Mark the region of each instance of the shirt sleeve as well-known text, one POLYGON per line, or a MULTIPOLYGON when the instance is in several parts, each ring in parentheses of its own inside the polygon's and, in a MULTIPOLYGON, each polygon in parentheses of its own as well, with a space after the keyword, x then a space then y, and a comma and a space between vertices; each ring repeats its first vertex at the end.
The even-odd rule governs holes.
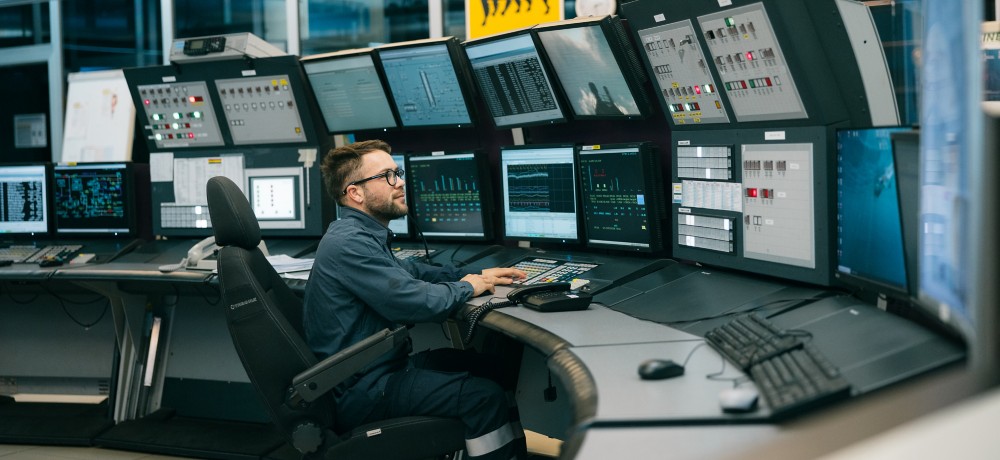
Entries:
POLYGON ((457 268, 451 265, 438 266, 411 260, 400 261, 405 265, 407 270, 415 277, 421 280, 434 283, 443 282, 455 281, 459 280, 466 275, 473 272, 457 268))
POLYGON ((455 308, 471 298, 474 291, 469 283, 458 281, 454 274, 441 267, 426 266, 436 270, 428 270, 422 267, 405 267, 390 258, 374 239, 356 238, 335 247, 332 256, 336 262, 338 276, 348 290, 386 319, 398 323, 439 322, 445 320, 455 308))

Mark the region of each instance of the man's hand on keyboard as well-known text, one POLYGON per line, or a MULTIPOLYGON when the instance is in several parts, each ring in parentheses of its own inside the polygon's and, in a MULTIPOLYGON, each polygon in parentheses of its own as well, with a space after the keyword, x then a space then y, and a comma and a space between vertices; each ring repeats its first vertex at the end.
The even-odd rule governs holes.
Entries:
POLYGON ((503 285, 512 284, 515 279, 524 279, 528 276, 524 271, 514 268, 490 268, 482 270, 481 274, 484 276, 496 278, 496 284, 503 285))

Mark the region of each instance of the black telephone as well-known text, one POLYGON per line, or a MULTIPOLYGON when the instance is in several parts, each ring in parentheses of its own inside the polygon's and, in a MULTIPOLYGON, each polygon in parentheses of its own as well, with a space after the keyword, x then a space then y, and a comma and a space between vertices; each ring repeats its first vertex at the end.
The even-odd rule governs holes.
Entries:
POLYGON ((584 310, 588 308, 592 299, 591 293, 571 290, 571 284, 564 282, 555 282, 553 283, 543 283, 524 286, 513 290, 507 296, 509 301, 519 303, 528 308, 543 312, 554 312, 584 310))

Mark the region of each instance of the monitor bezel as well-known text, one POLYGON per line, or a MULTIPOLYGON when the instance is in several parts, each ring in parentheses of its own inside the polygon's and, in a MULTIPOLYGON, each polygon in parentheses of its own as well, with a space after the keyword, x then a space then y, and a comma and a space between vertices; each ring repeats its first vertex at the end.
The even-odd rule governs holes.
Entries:
POLYGON ((633 253, 656 253, 665 249, 664 223, 666 216, 665 194, 662 169, 662 165, 654 145, 648 142, 607 144, 593 145, 582 145, 577 147, 577 175, 579 182, 579 197, 581 213, 581 230, 585 233, 587 247, 594 248, 608 249, 633 253), (634 149, 638 150, 642 166, 642 179, 647 198, 645 204, 649 229, 647 234, 649 238, 646 246, 634 246, 627 242, 616 243, 604 241, 592 241, 589 229, 588 214, 585 207, 585 193, 583 185, 582 161, 584 155, 597 154, 602 150, 634 149))
MULTIPOLYGON (((575 144, 533 144, 526 145, 501 146, 499 153, 499 174, 503 175, 503 155, 505 151, 531 150, 564 148, 572 150, 572 171, 574 178, 575 195, 574 202, 576 233, 576 238, 536 237, 514 236, 508 235, 507 228, 506 206, 501 205, 498 210, 503 231, 503 241, 516 242, 524 241, 531 242, 540 242, 572 244, 584 241, 580 192, 580 182, 578 172, 579 159, 577 153, 577 148, 575 144)), ((501 195, 507 195, 502 176, 498 185, 501 195)))
POLYGON ((376 131, 395 130, 400 127, 400 120, 390 91, 378 55, 373 48, 358 48, 302 57, 300 63, 306 81, 313 96, 317 101, 317 108, 328 134, 345 134, 376 131), (327 124, 326 118, 322 105, 318 103, 317 92, 314 87, 311 75, 308 70, 308 66, 337 60, 355 58, 367 55, 371 59, 376 74, 379 80, 382 92, 386 99, 393 121, 392 125, 377 127, 355 128, 339 128, 335 129, 327 124))
MULTIPOLYGON (((836 222, 835 230, 838 247, 834 252, 832 272, 834 279, 844 287, 852 288, 862 293, 871 293, 880 297, 889 298, 900 301, 910 301, 909 286, 909 273, 906 258, 905 240, 901 221, 900 236, 904 275, 904 286, 899 286, 871 276, 855 273, 848 273, 841 270, 839 247, 839 236, 840 222, 836 222)), ((913 131, 911 126, 881 126, 879 127, 851 128, 843 128, 835 131, 836 140, 834 145, 839 145, 839 136, 841 132, 856 131, 871 131, 893 129, 900 130, 888 132, 890 142, 893 134, 913 131)), ((840 215, 840 186, 839 181, 835 181, 834 201, 833 205, 837 207, 835 214, 840 215)), ((896 204, 900 219, 903 218, 902 211, 899 207, 899 190, 897 179, 896 189, 897 197, 896 204)), ((840 150, 838 146, 835 153, 836 168, 840 168, 840 150)), ((893 160, 894 173, 896 168, 894 154, 890 150, 893 160)))
POLYGON ((470 47, 486 45, 499 41, 516 38, 527 35, 532 42, 545 76, 546 81, 550 87, 559 112, 560 118, 522 123, 513 123, 499 124, 487 103, 486 107, 487 115, 495 129, 506 129, 533 126, 543 126, 569 122, 566 105, 553 79, 552 72, 541 49, 541 45, 536 36, 531 33, 531 27, 518 29, 499 33, 462 42, 463 52, 469 65, 470 76, 480 98, 486 93, 480 86, 478 79, 475 75, 475 67, 468 53, 470 47))
POLYGON ((556 86, 558 95, 566 105, 565 112, 574 120, 642 120, 650 117, 653 112, 653 104, 650 96, 645 89, 644 84, 646 77, 644 70, 638 62, 638 56, 633 57, 637 68, 631 68, 627 55, 630 51, 635 52, 632 45, 628 40, 624 25, 618 16, 609 15, 601 17, 584 17, 536 25, 532 30, 543 60, 553 75, 550 79, 556 86), (639 115, 595 115, 579 114, 575 111, 567 90, 563 85, 558 72, 540 35, 545 32, 579 28, 596 27, 601 31, 601 35, 606 40, 621 76, 638 108, 639 115))
MULTIPOLYGON (((495 212, 491 172, 488 157, 483 150, 456 150, 452 151, 423 153, 411 153, 406 155, 408 171, 412 168, 413 158, 448 157, 472 154, 479 182, 481 213, 481 222, 483 229, 483 235, 430 235, 423 233, 415 213, 415 205, 409 216, 414 220, 414 225, 428 241, 475 241, 482 242, 493 241, 495 237, 493 213, 495 212)), ((411 182, 407 180, 408 198, 415 199, 416 195, 413 191, 411 182)))
POLYGON ((378 56, 377 64, 380 71, 380 75, 385 76, 384 85, 399 128, 410 130, 450 128, 471 128, 477 125, 477 113, 474 101, 477 96, 472 81, 472 75, 471 66, 458 39, 452 36, 432 38, 383 45, 375 48, 375 52, 378 56), (444 45, 452 65, 469 119, 467 124, 442 123, 419 125, 407 125, 404 121, 392 90, 381 56, 383 52, 403 49, 444 45))
POLYGON ((52 164, 48 162, 19 162, 15 163, 6 163, 0 164, 0 168, 7 167, 38 167, 40 166, 44 168, 43 174, 45 182, 44 188, 45 190, 45 224, 46 230, 43 232, 0 232, 0 240, 35 240, 43 238, 47 238, 53 235, 54 221, 53 197, 52 170, 52 164))
POLYGON ((135 194, 136 188, 134 167, 131 162, 101 162, 85 163, 80 162, 68 164, 55 164, 51 169, 50 177, 52 178, 50 188, 53 202, 51 213, 53 234, 64 236, 76 236, 92 238, 98 238, 105 237, 109 238, 132 237, 136 235, 138 223, 136 213, 138 209, 135 194), (85 229, 67 230, 59 226, 55 200, 55 174, 61 169, 77 169, 81 170, 92 169, 98 169, 114 165, 123 165, 125 177, 125 206, 127 231, 123 232, 103 231, 92 231, 92 229, 85 229))

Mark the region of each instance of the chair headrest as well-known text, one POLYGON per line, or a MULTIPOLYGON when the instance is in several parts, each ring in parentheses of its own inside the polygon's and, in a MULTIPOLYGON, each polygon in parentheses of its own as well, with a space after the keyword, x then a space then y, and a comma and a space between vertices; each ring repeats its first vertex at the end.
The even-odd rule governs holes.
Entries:
POLYGON ((258 221, 246 197, 237 185, 227 177, 220 176, 210 178, 207 184, 207 199, 216 242, 220 246, 237 246, 249 250, 258 246, 261 240, 261 234, 258 221))

